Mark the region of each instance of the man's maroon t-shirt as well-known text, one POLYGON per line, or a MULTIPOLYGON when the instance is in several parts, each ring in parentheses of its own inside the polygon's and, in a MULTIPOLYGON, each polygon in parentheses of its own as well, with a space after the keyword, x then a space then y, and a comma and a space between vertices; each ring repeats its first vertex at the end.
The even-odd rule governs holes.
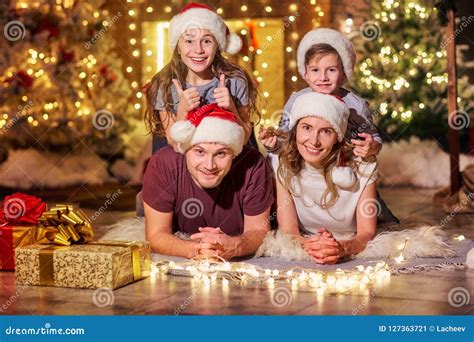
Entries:
POLYGON ((210 189, 202 189, 194 181, 187 168, 184 155, 175 152, 172 148, 168 146, 156 152, 149 162, 144 177, 142 194, 144 202, 155 210, 166 213, 173 212, 173 232, 180 231, 187 234, 197 233, 199 227, 220 227, 223 232, 229 235, 238 235, 243 233, 244 227, 244 215, 253 216, 260 214, 272 205, 274 200, 272 175, 266 160, 256 149, 245 146, 241 154, 234 159, 230 170, 218 187, 210 189))

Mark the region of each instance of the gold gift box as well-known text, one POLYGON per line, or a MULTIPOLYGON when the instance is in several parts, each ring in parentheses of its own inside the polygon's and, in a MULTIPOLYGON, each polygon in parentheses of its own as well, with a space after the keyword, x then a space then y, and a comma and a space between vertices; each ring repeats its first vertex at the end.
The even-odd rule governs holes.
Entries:
POLYGON ((149 276, 151 264, 150 260, 151 252, 149 242, 121 241, 92 241, 87 244, 66 246, 50 245, 32 245, 15 249, 16 268, 15 273, 16 281, 20 284, 93 289, 98 288, 112 290, 149 276))

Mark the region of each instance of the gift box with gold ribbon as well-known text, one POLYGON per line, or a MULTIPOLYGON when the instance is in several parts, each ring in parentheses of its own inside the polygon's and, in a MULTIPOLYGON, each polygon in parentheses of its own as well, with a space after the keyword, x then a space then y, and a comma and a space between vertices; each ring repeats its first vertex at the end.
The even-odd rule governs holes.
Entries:
POLYGON ((56 245, 32 245, 15 249, 15 255, 17 264, 15 274, 17 283, 21 284, 93 289, 98 288, 112 290, 149 276, 150 270, 150 247, 148 242, 118 241, 93 241, 86 244, 66 246, 56 245))
POLYGON ((150 262, 151 250, 148 242, 120 241, 92 241, 93 231, 89 220, 82 211, 66 205, 57 205, 46 212, 40 217, 36 233, 36 244, 15 249, 16 268, 15 273, 17 283, 21 284, 81 288, 90 288, 115 289, 149 276, 151 264, 150 262))
POLYGON ((36 197, 20 193, 16 193, 5 197, 0 208, 0 271, 15 270, 14 248, 26 246, 35 243, 36 233, 36 225, 40 217, 46 209, 46 204, 36 197))

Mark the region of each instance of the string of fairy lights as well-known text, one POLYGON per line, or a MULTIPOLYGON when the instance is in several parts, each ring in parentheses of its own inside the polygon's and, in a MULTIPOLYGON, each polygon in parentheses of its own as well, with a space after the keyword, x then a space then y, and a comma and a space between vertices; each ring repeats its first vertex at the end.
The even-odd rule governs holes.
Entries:
MULTIPOLYGON (((205 258, 201 260, 190 260, 178 262, 167 260, 161 260, 153 263, 150 276, 153 279, 161 275, 174 275, 192 277, 194 281, 208 288, 214 285, 220 285, 223 289, 227 289, 231 283, 242 286, 254 284, 259 285, 265 285, 272 289, 279 284, 289 285, 293 291, 315 291, 319 297, 328 294, 351 294, 375 288, 380 288, 390 282, 392 273, 397 273, 409 260, 403 255, 411 241, 407 238, 398 245, 396 254, 381 261, 373 261, 365 265, 358 265, 351 269, 344 269, 338 268, 328 271, 298 267, 294 267, 283 270, 264 268, 244 262, 230 262, 221 258, 213 259, 205 258)), ((453 244, 466 240, 464 235, 455 234, 449 238, 453 244)))
MULTIPOLYGON (((144 14, 163 13, 169 18, 180 9, 181 3, 164 5, 141 0, 127 0, 126 8, 127 24, 127 38, 129 57, 125 56, 123 70, 133 90, 132 104, 137 113, 144 109, 144 95, 142 87, 150 80, 149 76, 157 72, 165 63, 163 50, 167 45, 162 43, 162 48, 155 51, 150 47, 155 43, 141 33, 140 27, 144 14), (143 57, 154 58, 158 63, 154 66, 143 66, 143 57)), ((413 64, 407 71, 407 75, 400 75, 391 80, 375 75, 372 69, 374 63, 371 57, 362 58, 359 65, 362 76, 359 81, 369 89, 375 89, 380 92, 387 90, 400 91, 410 89, 410 77, 416 76, 419 71, 418 65, 430 65, 437 59, 446 57, 446 50, 430 52, 413 49, 410 42, 405 42, 398 50, 388 46, 382 46, 377 56, 383 66, 399 63, 406 54, 413 55, 413 64)), ((288 25, 284 31, 286 36, 284 50, 286 67, 289 71, 289 82, 296 84, 300 79, 297 70, 296 55, 297 43, 301 37, 297 26, 298 14, 304 9, 314 13, 311 24, 313 28, 320 26, 325 13, 317 0, 309 0, 308 3, 296 2, 288 4, 288 25)), ((89 71, 97 67, 98 57, 92 53, 76 62, 76 67, 83 70, 78 73, 79 80, 87 80, 85 89, 78 91, 78 99, 74 103, 74 108, 69 109, 67 126, 74 126, 74 117, 79 118, 93 114, 95 109, 85 103, 86 93, 91 92, 99 85, 95 82, 99 76, 89 71)), ((253 75, 260 85, 263 96, 269 101, 275 101, 268 87, 271 77, 265 76, 272 67, 266 58, 267 50, 260 47, 249 46, 247 55, 239 56, 243 65, 250 62, 252 53, 257 61, 253 75)), ((34 79, 40 79, 45 89, 51 89, 54 81, 44 67, 37 68, 38 64, 48 66, 58 62, 57 57, 30 47, 28 54, 26 74, 34 79)), ((48 121, 52 127, 57 126, 55 111, 63 110, 60 99, 44 103, 41 113, 36 106, 33 114, 28 105, 30 97, 26 94, 21 97, 21 106, 29 110, 27 122, 33 126, 38 126, 41 120, 48 121)), ((244 2, 240 7, 240 33, 245 36, 248 32, 245 25, 252 21, 260 28, 266 28, 266 17, 270 18, 275 9, 270 5, 264 5, 257 13, 250 13, 252 6, 244 2)), ((16 9, 25 10, 32 8, 39 8, 47 4, 59 11, 72 7, 77 0, 45 0, 41 1, 17 1, 16 9)), ((391 0, 383 0, 382 5, 384 10, 374 15, 375 20, 385 23, 397 20, 401 11, 395 12, 401 5, 401 1, 391 0)), ((417 2, 407 2, 402 12, 407 18, 416 16, 425 21, 435 9, 428 8, 417 2)), ((384 102, 379 105, 380 115, 390 114, 394 119, 399 116, 402 121, 410 120, 413 113, 413 108, 405 108, 401 105, 390 112, 388 104, 384 102)), ((440 85, 447 83, 447 73, 436 75, 427 71, 425 81, 428 86, 433 84, 440 85)), ((0 129, 13 119, 14 113, 4 112, 0 119, 0 129)), ((355 29, 353 19, 349 17, 345 21, 344 31, 349 35, 355 29)), ((105 8, 95 10, 92 14, 93 18, 106 17, 111 13, 105 8)), ((277 124, 266 118, 268 108, 261 108, 265 126, 277 124)), ((224 5, 216 9, 217 13, 225 17, 228 10, 224 5)), ((157 22, 163 31, 167 29, 167 23, 157 22)), ((264 39, 268 43, 275 39, 269 34, 264 39)), ((14 70, 6 72, 6 78, 14 76, 14 70)), ((82 19, 82 25, 87 26, 91 24, 87 19, 82 19)), ((425 109, 426 103, 419 102, 418 109, 425 109)), ((110 24, 105 18, 102 25, 107 28, 110 24)))
MULTIPOLYGON (((127 0, 126 8, 128 49, 130 56, 125 56, 124 61, 123 71, 133 90, 132 103, 134 109, 138 112, 144 109, 144 95, 142 87, 150 80, 139 77, 147 72, 156 73, 164 64, 156 66, 146 66, 141 71, 143 54, 147 57, 154 57, 154 53, 163 54, 163 51, 154 52, 150 45, 156 43, 150 41, 146 36, 142 36, 140 28, 143 12, 148 13, 158 12, 167 14, 170 18, 179 8, 168 5, 160 6, 140 0, 127 0)), ((67 114, 60 97, 52 101, 44 103, 40 113, 37 105, 33 107, 28 107, 31 97, 27 93, 21 96, 21 110, 27 114, 27 122, 34 127, 38 126, 41 120, 48 121, 48 126, 55 127, 67 117, 67 125, 71 127, 76 125, 75 120, 93 114, 97 109, 87 102, 87 92, 93 92, 98 85, 97 81, 100 76, 92 70, 98 68, 98 57, 92 51, 81 59, 74 62, 78 73, 78 79, 85 82, 85 88, 77 91, 78 99, 73 102, 73 108, 67 108, 67 114)), ((54 77, 48 73, 48 68, 58 62, 58 57, 45 51, 39 51, 33 47, 28 50, 26 74, 42 85, 47 90, 53 88, 54 77)), ((286 64, 292 74, 290 78, 291 82, 296 82, 300 79, 297 72, 296 55, 297 43, 300 37, 295 23, 303 4, 308 9, 307 4, 295 3, 288 4, 288 14, 287 18, 289 25, 284 30, 289 39, 285 40, 286 45, 284 49, 285 53, 286 64)), ((271 70, 270 62, 265 59, 266 49, 249 46, 248 55, 241 56, 241 61, 244 65, 250 61, 250 53, 262 58, 253 72, 255 79, 261 86, 261 92, 266 99, 271 99, 272 94, 265 86, 264 70, 271 70)), ((40 0, 36 1, 18 1, 15 5, 17 10, 24 10, 44 8, 48 6, 58 12, 73 8, 76 0, 40 0)), ((270 5, 263 6, 258 13, 250 13, 250 5, 245 3, 240 6, 242 26, 254 20, 260 29, 267 25, 265 19, 274 12, 274 8, 270 5)), ((312 21, 313 28, 320 26, 321 18, 326 14, 316 0, 308 0, 314 14, 312 21)), ((114 25, 104 18, 113 14, 106 8, 93 10, 92 18, 99 20, 103 18, 102 24, 104 28, 114 25)), ((15 107, 15 113, 4 112, 0 120, 0 130, 19 115, 15 107)), ((226 7, 220 7, 216 9, 218 14, 225 16, 226 12, 226 7)), ((6 79, 14 76, 16 71, 12 69, 6 73, 6 79)), ((82 25, 86 27, 92 24, 87 18, 81 20, 82 25)), ((274 37, 268 34, 264 39, 270 43, 274 37)), ((242 27, 240 34, 247 35, 246 29, 242 27)), ((262 114, 267 114, 267 108, 261 108, 262 114)), ((110 102, 103 109, 111 110, 110 102)), ((264 124, 275 124, 266 119, 264 124)), ((163 59, 161 55, 155 59, 163 59)))

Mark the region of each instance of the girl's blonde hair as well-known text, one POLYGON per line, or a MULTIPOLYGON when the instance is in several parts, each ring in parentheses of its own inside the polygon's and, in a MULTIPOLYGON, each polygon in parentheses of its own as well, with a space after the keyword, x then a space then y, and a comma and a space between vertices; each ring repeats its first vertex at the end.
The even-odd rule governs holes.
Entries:
MULTIPOLYGON (((305 162, 298 150, 296 140, 296 134, 299 121, 289 132, 280 151, 279 158, 279 166, 277 172, 278 181, 294 196, 299 196, 298 192, 293 185, 293 180, 298 179, 303 168, 305 162)), ((336 142, 333 146, 332 150, 322 163, 322 171, 327 187, 318 204, 324 209, 333 208, 339 197, 337 187, 332 180, 332 169, 339 164, 341 154, 342 152, 347 165, 354 169, 357 165, 353 158, 352 150, 348 144, 344 140, 341 142, 336 142)))
MULTIPOLYGON (((172 79, 178 79, 181 84, 185 85, 188 68, 182 60, 179 53, 177 46, 173 52, 171 61, 161 71, 156 74, 146 88, 146 92, 147 106, 145 114, 145 122, 149 131, 160 136, 165 136, 165 132, 163 124, 160 117, 159 111, 155 109, 158 90, 161 89, 165 106, 165 110, 169 116, 175 114, 173 106, 174 102, 172 96, 171 88, 173 83, 172 79)), ((248 97, 248 112, 252 122, 258 122, 261 117, 257 107, 258 93, 257 87, 252 77, 240 66, 231 62, 222 55, 218 48, 211 66, 213 75, 218 77, 223 73, 226 77, 239 79, 245 82, 246 90, 246 94, 248 97)))

